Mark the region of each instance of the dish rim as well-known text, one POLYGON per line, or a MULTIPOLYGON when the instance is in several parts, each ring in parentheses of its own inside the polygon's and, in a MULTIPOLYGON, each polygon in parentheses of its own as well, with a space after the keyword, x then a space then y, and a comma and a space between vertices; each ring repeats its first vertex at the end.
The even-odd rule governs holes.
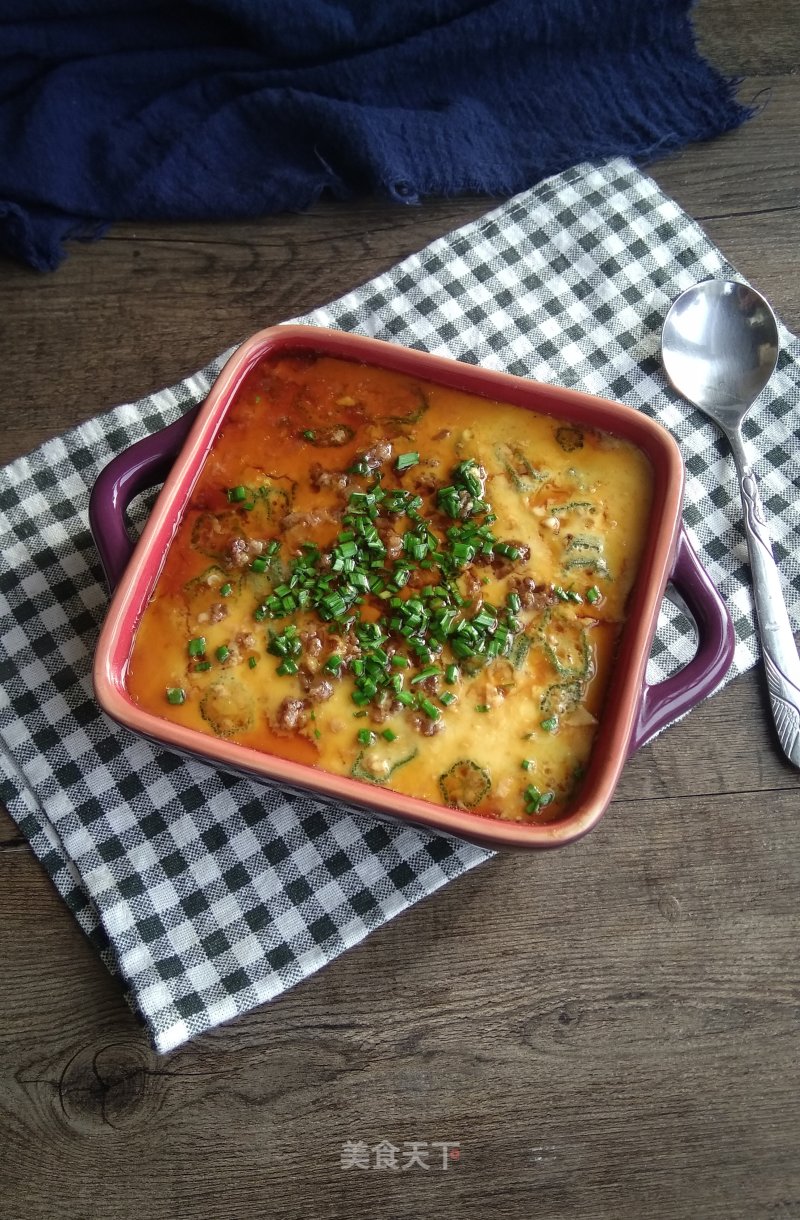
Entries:
POLYGON ((353 333, 287 323, 256 332, 230 356, 212 386, 167 477, 107 611, 95 653, 93 672, 95 695, 102 710, 121 725, 165 747, 222 768, 352 806, 489 847, 556 847, 573 841, 594 827, 608 807, 627 756, 639 709, 647 687, 644 680, 649 651, 680 534, 684 481, 683 461, 676 440, 658 422, 628 406, 580 390, 547 384, 353 333), (273 755, 169 721, 139 707, 126 692, 125 675, 139 621, 160 574, 166 554, 206 458, 245 377, 260 360, 280 350, 314 352, 400 372, 488 399, 507 403, 624 437, 647 455, 653 472, 653 499, 645 549, 629 601, 615 665, 584 783, 574 809, 556 822, 541 824, 507 821, 468 810, 455 809, 273 755))

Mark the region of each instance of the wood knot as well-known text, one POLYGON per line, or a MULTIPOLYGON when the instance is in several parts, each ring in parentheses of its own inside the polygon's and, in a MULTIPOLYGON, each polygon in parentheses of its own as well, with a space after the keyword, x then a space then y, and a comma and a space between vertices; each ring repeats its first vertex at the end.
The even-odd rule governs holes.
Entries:
POLYGON ((581 1023, 582 1014, 577 1002, 573 1000, 569 1000, 529 1017, 525 1022, 522 1031, 522 1041, 533 1049, 540 1053, 554 1052, 557 1047, 577 1036, 576 1032, 581 1023))
POLYGON ((681 906, 679 900, 673 895, 663 894, 658 901, 658 909, 663 918, 672 923, 678 922, 681 916, 681 906))
POLYGON ((147 1122, 160 1107, 163 1075, 153 1070, 153 1058, 146 1049, 119 1043, 111 1043, 95 1047, 82 1048, 66 1065, 61 1075, 58 1088, 62 1110, 71 1126, 84 1130, 132 1128, 147 1122))
POLYGON ((577 1027, 581 1019, 581 1013, 577 1006, 574 1002, 567 1002, 558 1009, 557 1018, 558 1025, 562 1027, 561 1030, 556 1031, 557 1037, 562 1037, 566 1035, 568 1031, 572 1033, 571 1027, 577 1027))

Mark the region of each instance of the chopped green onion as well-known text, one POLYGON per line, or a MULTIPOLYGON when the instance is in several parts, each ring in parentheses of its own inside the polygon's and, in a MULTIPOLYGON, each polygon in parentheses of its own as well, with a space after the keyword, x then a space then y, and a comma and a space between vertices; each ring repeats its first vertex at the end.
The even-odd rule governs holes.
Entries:
POLYGON ((542 794, 538 788, 534 785, 529 785, 525 790, 523 794, 527 812, 535 812, 540 808, 542 799, 542 794))
POLYGON ((386 741, 391 743, 397 739, 397 735, 391 728, 387 728, 382 731, 382 735, 386 741))
POLYGON ((195 672, 204 672, 210 670, 212 667, 212 663, 206 660, 197 663, 194 667, 195 672))
POLYGON ((227 498, 230 503, 240 503, 248 499, 248 494, 247 490, 243 485, 238 485, 228 490, 227 494, 227 498))
POLYGON ((375 739, 375 734, 369 729, 364 728, 358 731, 357 736, 358 742, 362 745, 367 746, 372 744, 375 739))
POLYGON ((474 616, 471 622, 474 627, 481 629, 491 629, 495 627, 497 620, 487 607, 483 606, 477 615, 474 616))
POLYGON ((530 785, 524 790, 525 812, 532 814, 536 813, 551 803, 555 798, 555 794, 551 791, 543 793, 534 785, 530 785))
POLYGON ((255 656, 250 656, 248 660, 248 664, 250 669, 255 669, 257 665, 259 659, 255 656))
POLYGON ((552 716, 541 721, 541 727, 545 732, 552 733, 558 728, 558 719, 556 716, 552 716))
POLYGON ((485 704, 476 704, 474 710, 479 713, 486 713, 490 711, 489 705, 485 704))
POLYGON ((217 648, 215 655, 220 662, 227 660, 230 655, 230 649, 226 645, 222 645, 217 648))
POLYGON ((251 570, 257 573, 263 573, 266 569, 268 565, 268 560, 264 555, 254 558, 250 564, 251 570))
POLYGON ((276 672, 280 675, 295 675, 298 671, 298 667, 295 661, 287 656, 277 668, 276 672))
POLYGON ((601 597, 601 594, 599 589, 595 584, 586 591, 586 598, 589 603, 593 605, 597 604, 601 597))
POLYGON ((408 452, 398 456, 396 460, 395 467, 398 472, 402 472, 410 468, 419 463, 419 453, 413 452, 408 452))
POLYGON ((458 638, 452 638, 450 644, 451 648, 454 654, 461 659, 469 659, 476 655, 474 648, 464 641, 458 638))
POLYGON ((445 681, 449 684, 455 684, 459 679, 459 672, 458 667, 454 664, 448 664, 445 670, 445 681))
POLYGON ((173 705, 179 705, 184 703, 186 699, 186 694, 183 688, 177 687, 179 688, 167 688, 166 693, 166 697, 168 702, 173 705))
POLYGON ((202 656, 206 650, 206 642, 205 637, 197 637, 190 640, 188 644, 188 655, 191 657, 195 657, 202 656))
POLYGON ((442 672, 438 667, 430 665, 426 667, 417 673, 410 681, 410 685, 415 685, 431 677, 440 676, 442 672))
POLYGON ((221 596, 226 597, 230 596, 233 591, 233 585, 229 582, 227 582, 221 586, 220 591, 221 596))
POLYGON ((431 720, 439 720, 441 717, 441 712, 428 698, 421 700, 419 706, 431 720))

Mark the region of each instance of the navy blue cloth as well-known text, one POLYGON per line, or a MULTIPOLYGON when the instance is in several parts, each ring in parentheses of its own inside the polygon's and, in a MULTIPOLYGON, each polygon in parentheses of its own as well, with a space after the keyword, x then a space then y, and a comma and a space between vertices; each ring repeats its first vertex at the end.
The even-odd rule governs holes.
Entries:
POLYGON ((734 98, 733 85, 704 61, 695 48, 687 0, 188 0, 0 0, 0 249, 41 269, 54 268, 64 255, 64 238, 98 235, 111 220, 242 218, 305 208, 326 191, 340 198, 375 192, 409 204, 425 196, 465 193, 512 194, 579 160, 622 153, 641 160, 733 128, 749 113, 734 98))

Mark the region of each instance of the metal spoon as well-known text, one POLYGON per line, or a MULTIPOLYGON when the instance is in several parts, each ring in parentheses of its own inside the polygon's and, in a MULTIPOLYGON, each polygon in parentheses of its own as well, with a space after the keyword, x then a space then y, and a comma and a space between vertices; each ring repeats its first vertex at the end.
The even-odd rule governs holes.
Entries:
POLYGON ((689 288, 673 304, 665 320, 662 337, 663 366, 674 389, 720 426, 730 443, 739 477, 755 604, 774 720, 783 751, 795 766, 800 767, 800 663, 767 530, 764 509, 740 429, 743 420, 774 372, 778 355, 778 332, 776 320, 768 303, 756 290, 737 282, 709 280, 689 288))

